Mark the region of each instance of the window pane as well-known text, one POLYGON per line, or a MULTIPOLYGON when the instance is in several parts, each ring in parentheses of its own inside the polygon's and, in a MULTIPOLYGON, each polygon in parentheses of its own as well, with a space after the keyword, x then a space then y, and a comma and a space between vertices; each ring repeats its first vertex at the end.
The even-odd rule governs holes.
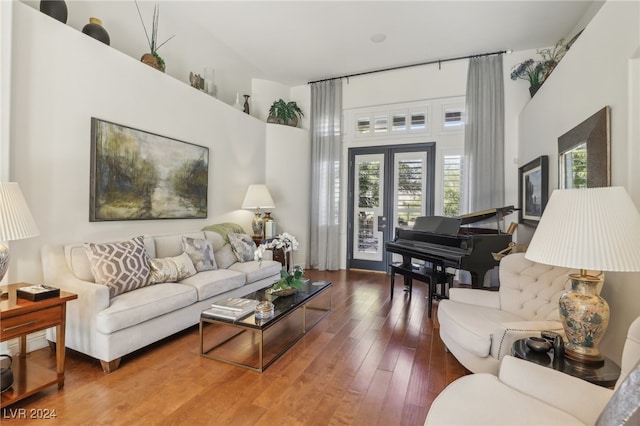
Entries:
POLYGON ((456 216, 459 214, 461 185, 462 178, 461 180, 462 155, 444 155, 444 172, 443 181, 444 193, 443 208, 445 216, 456 216))
POLYGON ((374 131, 375 133, 386 132, 387 130, 387 117, 385 116, 377 116, 379 117, 375 117, 375 124, 374 131))
POLYGON ((415 113, 411 113, 411 130, 421 130, 425 129, 426 120, 425 119, 426 116, 424 112, 419 112, 415 113))
POLYGON ((394 115, 393 117, 392 130, 395 131, 402 131, 406 130, 406 116, 404 115, 394 115))
POLYGON ((373 161, 369 162, 363 162, 359 164, 358 181, 358 188, 359 192, 358 197, 358 207, 363 208, 368 208, 379 207, 380 203, 379 199, 380 171, 381 165, 379 161, 373 161))
POLYGON ((373 228, 374 224, 374 218, 375 212, 371 211, 361 211, 358 216, 358 232, 357 237, 358 241, 357 246, 357 251, 363 253, 378 253, 379 241, 373 228))
POLYGON ((422 190, 423 186, 423 161, 418 158, 398 161, 397 165, 398 169, 397 208, 397 222, 396 226, 413 226, 416 217, 420 216, 422 212, 423 196, 422 190))
POLYGON ((357 121, 357 132, 360 134, 369 133, 370 131, 371 124, 370 123, 370 119, 368 118, 359 118, 357 121))
POLYGON ((461 126, 463 124, 462 117, 462 109, 452 109, 450 110, 445 110, 444 123, 445 128, 449 128, 461 126))

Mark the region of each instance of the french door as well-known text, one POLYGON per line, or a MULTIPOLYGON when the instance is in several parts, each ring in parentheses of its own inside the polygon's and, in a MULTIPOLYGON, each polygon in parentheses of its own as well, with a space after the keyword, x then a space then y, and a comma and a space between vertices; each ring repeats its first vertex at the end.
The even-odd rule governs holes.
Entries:
POLYGON ((396 227, 412 227, 416 216, 433 215, 435 166, 435 143, 423 143, 419 144, 353 148, 349 150, 348 248, 348 268, 385 271, 389 262, 384 243, 394 238, 396 227))

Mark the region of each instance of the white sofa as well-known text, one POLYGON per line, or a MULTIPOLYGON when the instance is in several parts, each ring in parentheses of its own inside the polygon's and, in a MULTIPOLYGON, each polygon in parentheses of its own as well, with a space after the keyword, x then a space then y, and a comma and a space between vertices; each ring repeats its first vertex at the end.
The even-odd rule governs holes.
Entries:
MULTIPOLYGON (((210 306, 213 301, 227 297, 240 296, 273 284, 280 278, 281 264, 272 260, 236 262, 225 268, 229 264, 234 261, 230 246, 221 233, 206 230, 166 235, 144 236, 144 245, 149 258, 166 258, 183 254, 182 237, 206 239, 211 242, 217 264, 223 267, 215 270, 202 271, 176 283, 162 283, 146 286, 110 297, 109 287, 95 283, 89 259, 82 243, 43 246, 41 253, 45 283, 78 294, 78 299, 67 304, 65 346, 100 360, 103 370, 108 373, 117 369, 123 356, 198 323, 201 312, 210 306)), ((47 339, 55 341, 55 328, 47 330, 47 339)))
POLYGON ((483 372, 497 374, 501 358, 511 353, 511 348, 514 341, 525 337, 540 336, 540 331, 549 330, 564 334, 560 321, 558 301, 562 293, 571 287, 571 282, 567 275, 575 270, 545 265, 529 261, 524 257, 524 253, 515 253, 502 258, 499 268, 500 287, 498 292, 475 289, 450 288, 449 299, 440 301, 437 312, 438 316, 440 337, 449 351, 456 357, 461 364, 473 373, 483 372))
POLYGON ((586 425, 610 426, 626 424, 630 426, 640 424, 640 317, 630 325, 623 352, 621 375, 613 390, 598 386, 555 370, 509 356, 502 360, 498 377, 490 374, 476 374, 465 376, 453 382, 442 391, 431 406, 424 424, 433 426, 450 425, 586 425))

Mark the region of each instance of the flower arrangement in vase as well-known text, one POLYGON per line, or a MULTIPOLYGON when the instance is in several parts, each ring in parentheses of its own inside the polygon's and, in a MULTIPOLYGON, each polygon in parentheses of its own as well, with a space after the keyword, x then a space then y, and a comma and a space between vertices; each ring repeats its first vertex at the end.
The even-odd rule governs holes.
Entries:
POLYGON ((281 271, 281 279, 273 285, 269 293, 275 296, 289 295, 295 293, 298 289, 302 289, 302 285, 304 281, 302 277, 303 273, 303 269, 299 266, 293 266, 293 251, 299 247, 299 243, 295 237, 285 232, 278 235, 270 241, 259 246, 254 253, 254 260, 262 262, 263 258, 264 252, 269 249, 283 250, 284 254, 285 264, 281 271))

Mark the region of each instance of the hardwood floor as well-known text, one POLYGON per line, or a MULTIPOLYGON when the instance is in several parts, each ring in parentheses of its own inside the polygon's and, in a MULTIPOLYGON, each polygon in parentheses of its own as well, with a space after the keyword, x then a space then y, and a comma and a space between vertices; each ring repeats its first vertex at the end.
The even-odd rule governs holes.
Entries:
MULTIPOLYGON (((431 320, 427 317, 425 284, 414 282, 412 299, 404 293, 401 285, 396 285, 393 302, 389 297, 389 277, 385 274, 360 271, 323 272, 310 270, 304 274, 313 279, 324 279, 333 281, 333 312, 262 374, 201 357, 198 353, 198 330, 196 326, 123 358, 120 368, 111 374, 103 374, 98 361, 67 349, 65 388, 59 391, 53 387, 4 409, 2 413, 2 423, 17 425, 36 423, 31 416, 55 411, 56 418, 43 424, 86 425, 163 424, 180 425, 422 425, 432 400, 448 383, 468 373, 451 354, 446 353, 438 334, 435 309, 431 320)), ((48 348, 28 355, 53 366, 56 358, 48 348)))

